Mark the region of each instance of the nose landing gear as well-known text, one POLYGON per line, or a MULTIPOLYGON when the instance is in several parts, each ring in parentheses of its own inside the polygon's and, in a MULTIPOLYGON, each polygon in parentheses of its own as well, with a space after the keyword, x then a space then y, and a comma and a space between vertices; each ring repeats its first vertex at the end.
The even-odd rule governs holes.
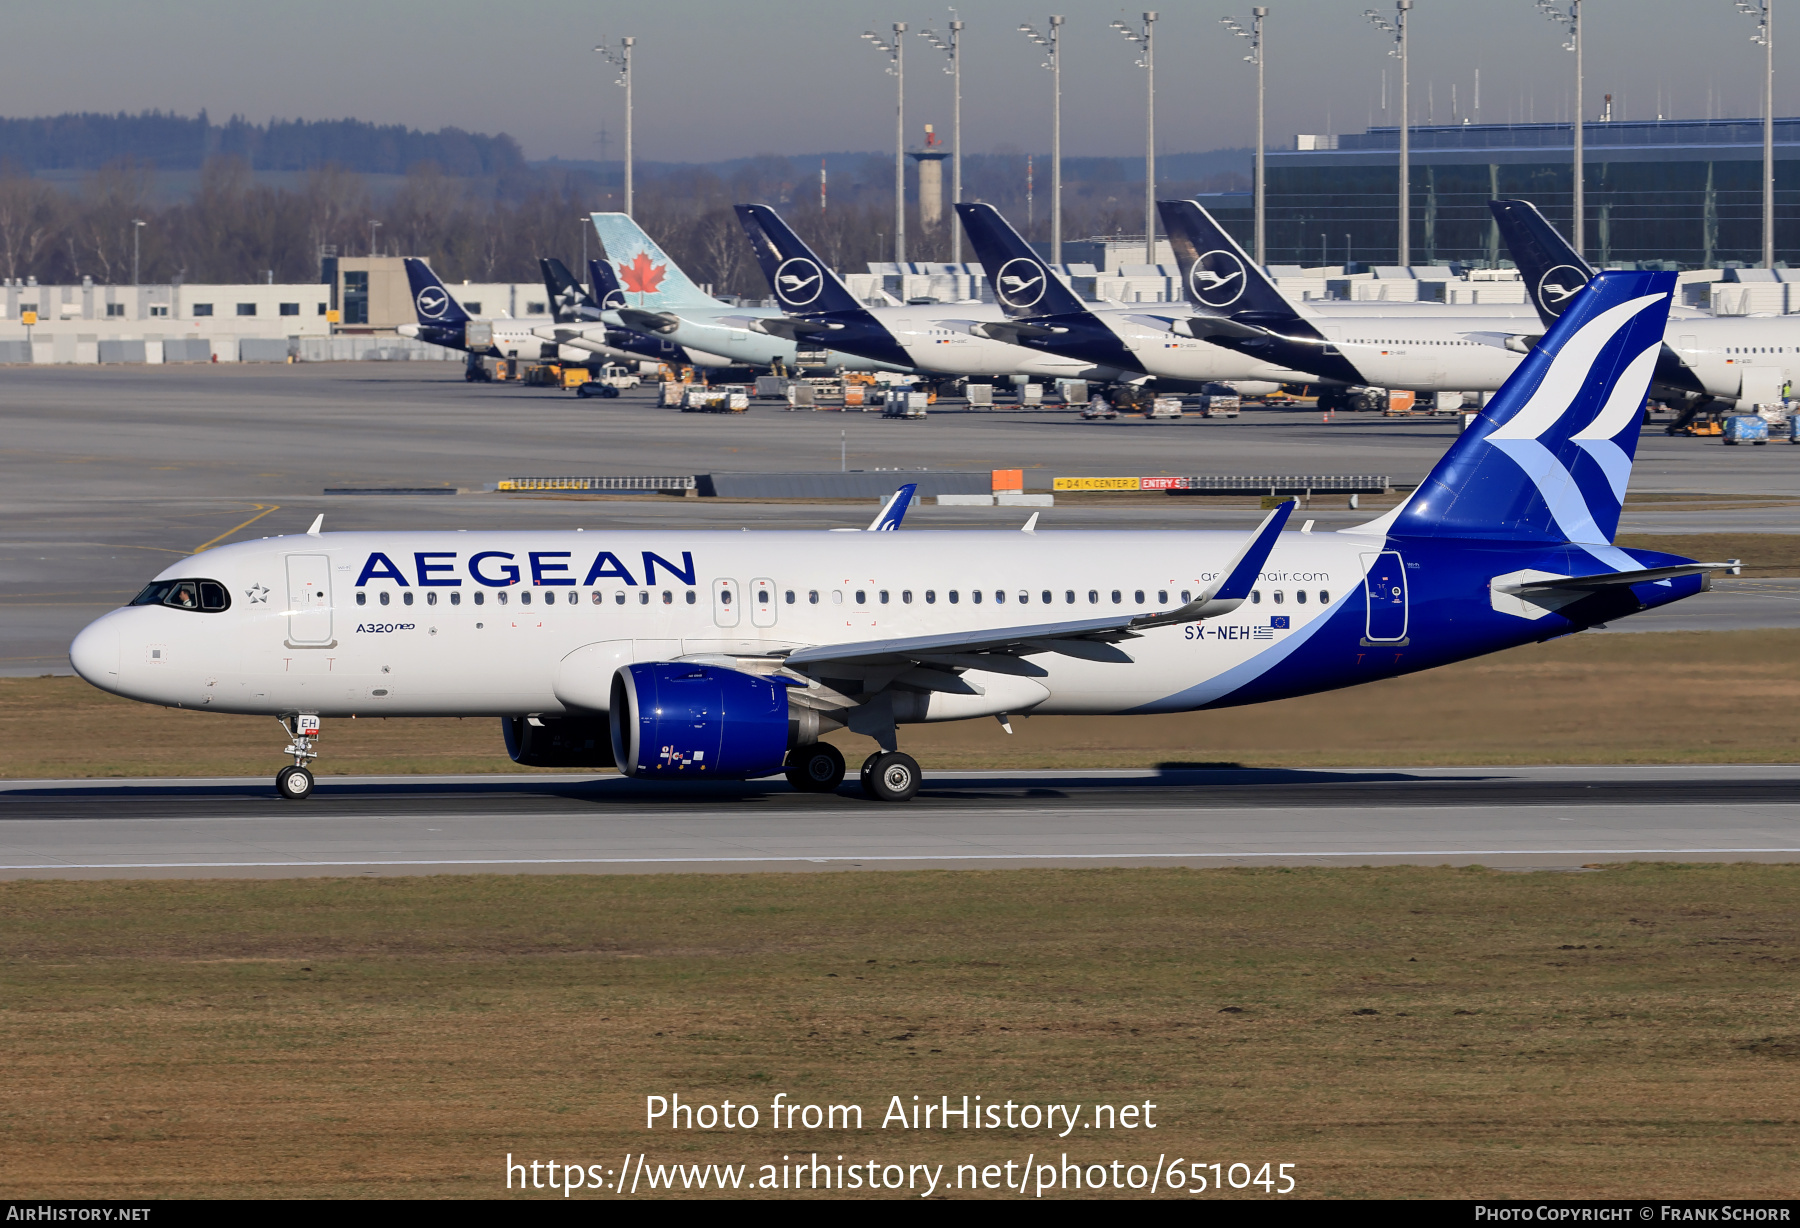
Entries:
POLYGON ((316 740, 320 730, 319 716, 298 714, 291 718, 279 718, 282 726, 289 736, 291 742, 282 753, 294 755, 295 763, 280 770, 274 780, 278 794, 288 800, 303 800, 312 794, 316 782, 306 764, 317 757, 316 740))

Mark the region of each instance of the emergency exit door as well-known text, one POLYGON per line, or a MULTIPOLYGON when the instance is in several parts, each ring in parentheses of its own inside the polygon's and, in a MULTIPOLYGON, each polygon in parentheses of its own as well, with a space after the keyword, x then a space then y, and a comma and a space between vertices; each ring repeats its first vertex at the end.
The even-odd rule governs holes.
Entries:
POLYGON ((737 626, 741 618, 738 584, 735 579, 716 579, 712 585, 715 622, 717 626, 728 628, 737 626))
POLYGON ((328 645, 332 640, 332 618, 329 559, 326 555, 292 554, 286 557, 287 591, 288 643, 295 645, 328 645))
POLYGON ((1367 607, 1366 640, 1371 643, 1397 643, 1407 639, 1408 623, 1408 605, 1405 567, 1400 553, 1389 551, 1373 556, 1363 555, 1366 568, 1365 589, 1367 607))
POLYGON ((756 627, 767 627, 775 625, 777 616, 777 604, 775 587, 772 580, 765 578, 759 578, 751 582, 750 595, 752 622, 756 627))

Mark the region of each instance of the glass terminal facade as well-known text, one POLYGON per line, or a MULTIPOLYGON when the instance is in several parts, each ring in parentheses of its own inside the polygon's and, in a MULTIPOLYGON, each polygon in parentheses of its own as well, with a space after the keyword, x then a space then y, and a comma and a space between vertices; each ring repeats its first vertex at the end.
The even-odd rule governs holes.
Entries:
MULTIPOLYGON (((1585 130, 1586 256, 1599 265, 1696 268, 1761 262, 1762 123, 1758 118, 1703 121, 1589 122, 1585 130)), ((1485 202, 1496 197, 1530 200, 1566 235, 1571 233, 1572 126, 1553 124, 1419 126, 1411 129, 1411 246, 1414 265, 1460 263, 1489 267, 1511 264, 1485 202)), ((1390 264, 1396 259, 1398 128, 1377 126, 1361 134, 1299 138, 1300 149, 1268 152, 1267 261, 1276 265, 1390 264)), ((1800 117, 1775 120, 1776 263, 1800 263, 1800 117)), ((1252 200, 1247 192, 1204 195, 1198 198, 1245 247, 1252 245, 1252 200)))

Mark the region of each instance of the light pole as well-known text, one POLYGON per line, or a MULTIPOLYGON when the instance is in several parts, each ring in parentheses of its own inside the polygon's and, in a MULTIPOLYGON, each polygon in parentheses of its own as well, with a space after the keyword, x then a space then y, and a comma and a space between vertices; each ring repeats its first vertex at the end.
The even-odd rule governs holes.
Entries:
POLYGON ((889 54, 890 62, 887 72, 897 78, 895 180, 895 261, 902 264, 906 262, 905 195, 904 78, 904 43, 901 37, 908 29, 907 23, 897 22, 892 25, 894 37, 891 44, 872 32, 866 32, 861 36, 877 49, 889 54))
POLYGON ((134 229, 133 260, 133 286, 140 285, 140 244, 141 230, 148 223, 139 219, 134 219, 131 223, 134 229))
POLYGON ((1254 235, 1255 257, 1258 264, 1266 264, 1265 212, 1266 208, 1264 101, 1264 46, 1263 22, 1269 11, 1265 5, 1252 8, 1253 19, 1249 30, 1245 30, 1234 18, 1221 18, 1221 22, 1235 35, 1249 40, 1251 53, 1243 58, 1254 65, 1257 71, 1256 139, 1254 174, 1254 235))
POLYGON ((1040 34, 1028 23, 1022 23, 1019 28, 1032 42, 1046 49, 1047 59, 1043 66, 1053 74, 1052 150, 1052 209, 1051 264, 1060 266, 1062 262, 1062 176, 1060 148, 1060 30, 1065 20, 1063 16, 1053 15, 1048 17, 1049 37, 1040 34))
POLYGON ((1582 0, 1568 0, 1569 12, 1559 11, 1549 0, 1535 0, 1535 5, 1542 14, 1554 22, 1567 25, 1569 39, 1562 48, 1574 52, 1576 57, 1575 114, 1573 118, 1572 215, 1571 229, 1574 251, 1583 256, 1585 243, 1585 165, 1584 146, 1585 124, 1584 101, 1584 78, 1580 12, 1582 0))
POLYGON ((1762 216, 1762 267, 1774 268, 1774 218, 1775 172, 1773 153, 1773 84, 1774 66, 1772 24, 1772 0, 1733 0, 1738 12, 1758 18, 1757 33, 1750 39, 1763 47, 1765 54, 1764 86, 1762 216))
POLYGON ((1388 53, 1401 61, 1400 92, 1398 226, 1397 263, 1402 267, 1410 266, 1410 139, 1408 43, 1407 16, 1414 0, 1396 0, 1396 21, 1391 25, 1370 8, 1363 14, 1380 30, 1394 34, 1395 47, 1388 53))
MULTIPOLYGON (((929 29, 919 32, 930 44, 947 55, 949 62, 945 70, 953 79, 952 168, 952 203, 960 203, 962 199, 962 146, 960 126, 961 103, 960 52, 960 35, 966 24, 958 18, 948 22, 949 35, 947 41, 929 29)), ((962 227, 958 224, 952 227, 953 251, 953 263, 962 264, 962 227)))
POLYGON ((1143 27, 1141 34, 1115 19, 1110 26, 1118 31, 1130 42, 1142 48, 1142 56, 1137 65, 1146 70, 1147 79, 1146 174, 1145 194, 1146 264, 1156 265, 1155 154, 1155 97, 1153 25, 1160 16, 1155 10, 1142 13, 1143 27))
POLYGON ((614 83, 625 88, 624 211, 628 217, 633 213, 633 123, 632 54, 636 37, 621 37, 619 48, 616 52, 603 43, 593 48, 618 69, 619 75, 614 83))
POLYGON ((378 220, 369 220, 371 241, 370 246, 370 256, 372 260, 376 255, 376 232, 383 224, 378 220))

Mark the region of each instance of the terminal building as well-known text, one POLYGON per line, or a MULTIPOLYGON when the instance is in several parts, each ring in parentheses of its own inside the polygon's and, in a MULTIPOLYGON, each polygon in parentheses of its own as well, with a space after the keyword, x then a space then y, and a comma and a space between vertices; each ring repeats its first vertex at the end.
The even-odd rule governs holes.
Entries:
MULTIPOLYGON (((1588 122, 1584 128, 1586 256, 1604 267, 1714 268, 1758 264, 1761 256, 1762 121, 1757 119, 1588 122)), ((1486 205, 1493 197, 1531 200, 1565 234, 1571 233, 1573 130, 1571 123, 1462 125, 1413 126, 1410 139, 1411 250, 1415 264, 1494 267, 1510 264, 1486 205)), ((1355 134, 1299 136, 1293 149, 1267 152, 1267 260, 1271 265, 1390 265, 1396 258, 1399 129, 1390 125, 1355 134)), ((1800 117, 1775 120, 1777 262, 1800 264, 1800 117)), ((1248 191, 1203 195, 1198 199, 1248 248, 1253 240, 1252 200, 1248 191)))

